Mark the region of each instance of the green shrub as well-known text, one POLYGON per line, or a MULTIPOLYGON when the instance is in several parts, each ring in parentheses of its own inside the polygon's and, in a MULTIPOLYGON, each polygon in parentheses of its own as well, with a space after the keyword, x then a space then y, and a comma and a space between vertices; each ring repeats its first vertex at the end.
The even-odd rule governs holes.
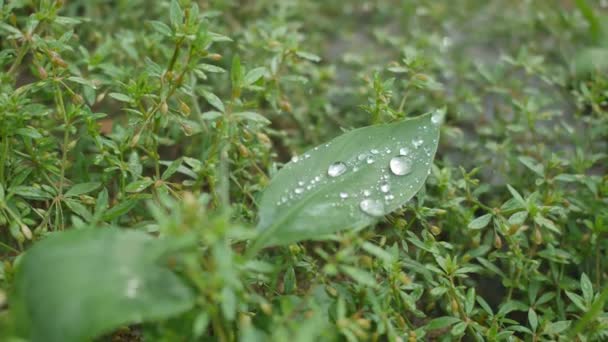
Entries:
POLYGON ((600 341, 608 339, 608 95, 606 6, 603 1, 370 1, 206 1, 0 0, 0 337, 7 340, 67 341, 74 340, 289 340, 419 340, 600 341))

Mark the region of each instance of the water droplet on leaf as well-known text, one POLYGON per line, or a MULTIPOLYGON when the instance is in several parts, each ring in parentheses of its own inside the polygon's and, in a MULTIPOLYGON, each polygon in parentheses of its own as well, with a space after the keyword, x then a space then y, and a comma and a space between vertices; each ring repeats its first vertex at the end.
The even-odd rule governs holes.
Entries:
POLYGON ((365 199, 360 202, 360 209, 365 213, 371 216, 383 216, 384 214, 384 205, 381 201, 374 199, 365 199))
POLYGON ((342 162, 335 162, 328 167, 328 171, 327 172, 328 176, 332 177, 336 177, 341 175, 345 173, 347 169, 346 165, 342 162))
POLYGON ((391 172, 396 175, 401 176, 409 174, 412 170, 412 164, 409 158, 408 158, 404 156, 397 156, 395 157, 394 157, 390 160, 389 165, 391 172))

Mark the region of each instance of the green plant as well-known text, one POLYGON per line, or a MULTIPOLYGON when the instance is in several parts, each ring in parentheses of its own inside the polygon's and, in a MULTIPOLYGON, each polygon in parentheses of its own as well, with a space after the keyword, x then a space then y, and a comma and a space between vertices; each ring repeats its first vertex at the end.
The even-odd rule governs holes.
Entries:
POLYGON ((361 2, 195 0, 125 1, 0 0, 0 339, 69 340, 272 340, 389 340, 603 341, 608 335, 607 179, 608 81, 603 64, 606 6, 602 1, 479 1, 436 2, 389 0, 361 2), (390 174, 390 161, 408 146, 413 170, 403 177, 390 174), (366 201, 364 190, 381 203, 366 201))

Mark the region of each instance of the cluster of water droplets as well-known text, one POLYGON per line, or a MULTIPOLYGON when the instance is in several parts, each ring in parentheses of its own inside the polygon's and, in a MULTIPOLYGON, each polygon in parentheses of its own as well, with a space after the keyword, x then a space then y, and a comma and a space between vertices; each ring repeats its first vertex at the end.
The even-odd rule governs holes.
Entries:
MULTIPOLYGON (((336 201, 332 202, 330 206, 341 206, 347 201, 359 201, 359 210, 367 215, 376 217, 386 215, 385 206, 390 204, 397 197, 403 198, 405 194, 397 191, 401 189, 393 189, 390 181, 396 177, 406 177, 412 173, 416 160, 416 156, 424 153, 428 157, 424 165, 429 166, 433 151, 429 146, 425 147, 425 140, 419 136, 414 136, 411 140, 398 146, 396 152, 388 148, 372 148, 359 154, 348 160, 332 162, 324 173, 312 176, 307 179, 298 180, 296 188, 290 189, 285 189, 283 194, 277 202, 279 206, 299 198, 320 185, 339 181, 340 177, 348 173, 354 173, 379 161, 385 161, 387 156, 391 156, 387 165, 381 168, 381 176, 375 184, 357 191, 342 191, 334 195, 326 194, 326 198, 330 199, 335 196, 336 201)), ((292 167, 298 167, 298 163, 310 158, 318 148, 318 146, 309 153, 292 157, 292 167)), ((444 112, 436 110, 431 117, 431 123, 436 126, 442 124, 444 112)), ((423 180, 418 178, 408 186, 410 191, 423 180)), ((421 126, 421 133, 427 131, 429 127, 421 126)), ((398 145, 395 137, 391 138, 398 145)), ((329 148, 329 143, 324 146, 329 148)))

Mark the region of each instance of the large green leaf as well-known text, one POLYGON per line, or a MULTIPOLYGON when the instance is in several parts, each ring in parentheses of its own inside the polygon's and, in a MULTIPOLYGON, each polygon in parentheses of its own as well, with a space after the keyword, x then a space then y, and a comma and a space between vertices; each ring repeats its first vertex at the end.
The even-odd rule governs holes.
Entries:
POLYGON ((402 206, 415 195, 422 186, 429 172, 438 145, 439 127, 443 113, 439 111, 415 118, 391 124, 372 126, 354 130, 296 157, 275 175, 262 197, 259 210, 260 221, 258 227, 262 232, 251 248, 252 252, 269 245, 290 243, 305 239, 315 238, 347 228, 359 228, 369 225, 382 216, 402 206))
POLYGON ((193 293, 174 273, 160 263, 160 258, 183 246, 183 242, 156 239, 139 232, 110 229, 87 229, 58 233, 38 243, 25 254, 19 265, 11 305, 15 312, 20 334, 34 341, 84 341, 111 331, 123 325, 164 318, 189 310, 194 303, 193 293))

